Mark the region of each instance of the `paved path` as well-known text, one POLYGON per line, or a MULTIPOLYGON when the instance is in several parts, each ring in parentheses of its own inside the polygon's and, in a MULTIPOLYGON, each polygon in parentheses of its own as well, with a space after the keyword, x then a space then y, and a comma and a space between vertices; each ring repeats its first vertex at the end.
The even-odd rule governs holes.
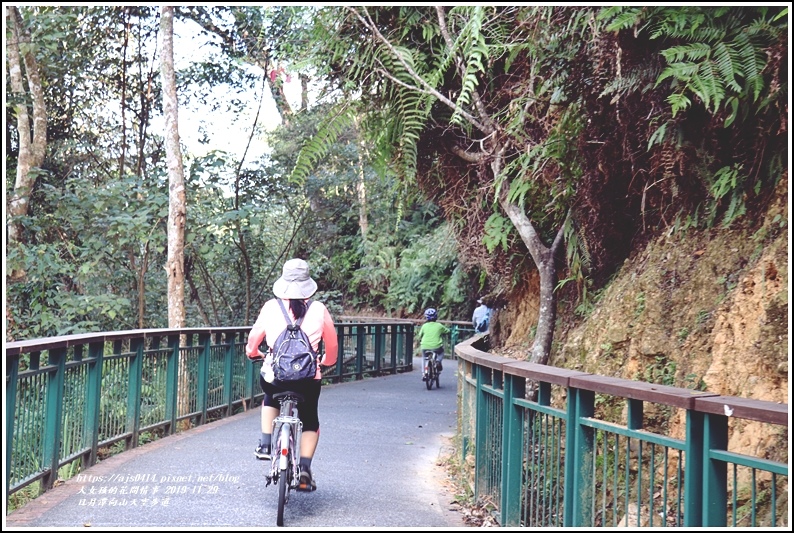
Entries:
MULTIPOLYGON (((447 359, 440 389, 427 390, 419 378, 420 359, 414 359, 414 372, 325 386, 320 399, 321 437, 312 467, 319 490, 312 493, 292 493, 285 512, 285 526, 300 528, 381 528, 466 527, 446 488, 447 474, 437 459, 449 451, 450 441, 456 430, 456 387, 455 364, 447 359)), ((103 461, 6 517, 6 528, 112 527, 135 528, 205 527, 244 528, 276 527, 277 487, 263 485, 265 462, 254 459, 253 452, 259 433, 259 411, 254 410, 165 438, 103 461)))

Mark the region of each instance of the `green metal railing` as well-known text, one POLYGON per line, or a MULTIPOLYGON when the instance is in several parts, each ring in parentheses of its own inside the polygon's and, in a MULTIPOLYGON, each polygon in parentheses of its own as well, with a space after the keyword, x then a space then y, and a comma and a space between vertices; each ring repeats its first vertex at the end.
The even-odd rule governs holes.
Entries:
MULTIPOLYGON (((442 335, 445 357, 454 358, 454 347, 459 343, 472 337, 476 333, 471 323, 466 321, 461 321, 439 320, 438 322, 445 325, 450 329, 450 333, 442 335)), ((395 318, 369 317, 339 316, 339 321, 347 323, 355 323, 390 324, 395 323, 395 318)), ((415 330, 424 323, 424 320, 416 319, 405 319, 405 323, 413 324, 415 330)), ((418 345, 415 354, 419 356, 418 345)))
POLYGON ((410 322, 362 322, 354 323, 337 324, 337 332, 339 344, 339 353, 337 363, 334 367, 324 369, 323 377, 333 382, 338 382, 361 379, 366 376, 409 371, 413 369, 413 358, 412 349, 414 328, 410 322))
MULTIPOLYGON (((6 498, 29 485, 39 482, 38 493, 50 490, 60 476, 67 478, 95 464, 101 455, 132 449, 147 440, 222 418, 250 408, 262 395, 259 385, 259 367, 248 360, 244 352, 250 327, 226 327, 127 331, 79 335, 6 343, 6 498)), ((368 376, 413 370, 413 323, 393 321, 389 323, 336 323, 339 342, 337 365, 324 369, 323 378, 329 382, 358 380, 368 376)))
POLYGON ((459 424, 463 461, 474 465, 470 482, 479 501, 490 502, 502 526, 551 527, 692 527, 708 526, 775 527, 788 526, 788 406, 779 404, 595 375, 523 362, 486 353, 480 336, 456 346, 459 368, 459 424), (757 457, 728 451, 728 444, 747 430, 769 435, 765 448, 759 447, 757 457), (668 423, 676 417, 685 421, 685 435, 668 435, 668 423))

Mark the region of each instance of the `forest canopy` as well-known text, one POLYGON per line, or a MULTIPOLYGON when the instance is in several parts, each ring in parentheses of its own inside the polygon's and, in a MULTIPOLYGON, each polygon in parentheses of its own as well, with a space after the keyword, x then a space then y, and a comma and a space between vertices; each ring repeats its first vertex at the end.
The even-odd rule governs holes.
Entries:
MULTIPOLYGON (((551 303, 551 314, 539 317, 533 351, 541 360, 550 350, 558 298, 572 307, 606 283, 633 249, 659 233, 753 224, 788 167, 788 8, 784 6, 403 6, 187 6, 174 9, 181 37, 192 35, 205 53, 175 49, 177 92, 180 109, 200 104, 213 112, 240 116, 241 150, 230 152, 210 128, 201 130, 207 152, 199 156, 183 151, 186 209, 184 268, 187 326, 245 325, 253 321, 287 258, 308 259, 322 299, 335 314, 377 314, 418 318, 426 306, 438 307, 442 320, 467 320, 479 296, 496 306, 507 302, 531 272, 539 273, 538 298, 551 303), (253 138, 266 141, 269 152, 251 159, 245 150, 253 138), (284 84, 300 82, 300 98, 289 102, 284 84), (276 114, 280 127, 266 130, 264 114, 276 114), (213 89, 228 88, 221 99, 213 89)), ((167 324, 166 229, 169 201, 162 100, 160 10, 152 6, 28 6, 6 8, 6 335, 15 340, 94 331, 162 327, 167 324)))

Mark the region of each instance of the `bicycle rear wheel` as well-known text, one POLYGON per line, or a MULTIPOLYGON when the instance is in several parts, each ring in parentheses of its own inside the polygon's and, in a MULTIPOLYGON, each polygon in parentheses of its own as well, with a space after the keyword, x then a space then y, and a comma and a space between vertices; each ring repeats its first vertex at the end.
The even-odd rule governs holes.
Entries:
POLYGON ((278 497, 277 526, 284 526, 284 509, 286 504, 288 483, 286 471, 282 471, 279 476, 278 497))
POLYGON ((292 464, 292 459, 289 452, 289 447, 291 428, 289 424, 284 424, 279 441, 279 445, 276 452, 280 454, 279 460, 279 467, 278 496, 277 521, 277 526, 284 526, 284 510, 289 494, 288 494, 291 482, 292 464), (282 453, 286 447, 288 453, 282 453))
POLYGON ((432 390, 433 383, 436 378, 434 366, 432 362, 433 361, 429 361, 427 369, 427 375, 426 386, 427 390, 432 390))

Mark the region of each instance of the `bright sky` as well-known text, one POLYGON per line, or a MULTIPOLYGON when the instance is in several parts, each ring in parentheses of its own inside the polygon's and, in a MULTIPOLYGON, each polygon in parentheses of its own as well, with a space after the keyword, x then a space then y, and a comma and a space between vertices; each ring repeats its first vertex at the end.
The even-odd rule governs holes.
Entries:
MULTIPOLYGON (((262 85, 255 92, 238 94, 225 87, 216 87, 211 93, 213 98, 222 103, 231 98, 239 99, 247 103, 244 113, 236 114, 224 110, 225 104, 217 111, 195 109, 191 107, 179 107, 179 131, 181 142, 189 148, 191 157, 199 157, 212 150, 224 150, 239 158, 245 151, 260 103, 262 85), (202 122, 211 140, 211 144, 202 144, 198 141, 202 135, 201 130, 202 122)), ((209 48, 194 40, 200 34, 177 19, 174 30, 174 49, 176 69, 184 67, 188 61, 199 60, 209 53, 209 48)), ((271 130, 280 124, 280 117, 275 104, 271 96, 269 88, 265 87, 265 96, 261 103, 258 120, 259 127, 271 130)), ((254 136, 246 156, 246 162, 250 164, 269 150, 261 136, 254 136)), ((289 82, 285 83, 285 92, 290 105, 296 108, 300 101, 300 83, 297 76, 293 75, 289 82)), ((259 76, 263 74, 259 69, 248 67, 254 75, 259 76)))

